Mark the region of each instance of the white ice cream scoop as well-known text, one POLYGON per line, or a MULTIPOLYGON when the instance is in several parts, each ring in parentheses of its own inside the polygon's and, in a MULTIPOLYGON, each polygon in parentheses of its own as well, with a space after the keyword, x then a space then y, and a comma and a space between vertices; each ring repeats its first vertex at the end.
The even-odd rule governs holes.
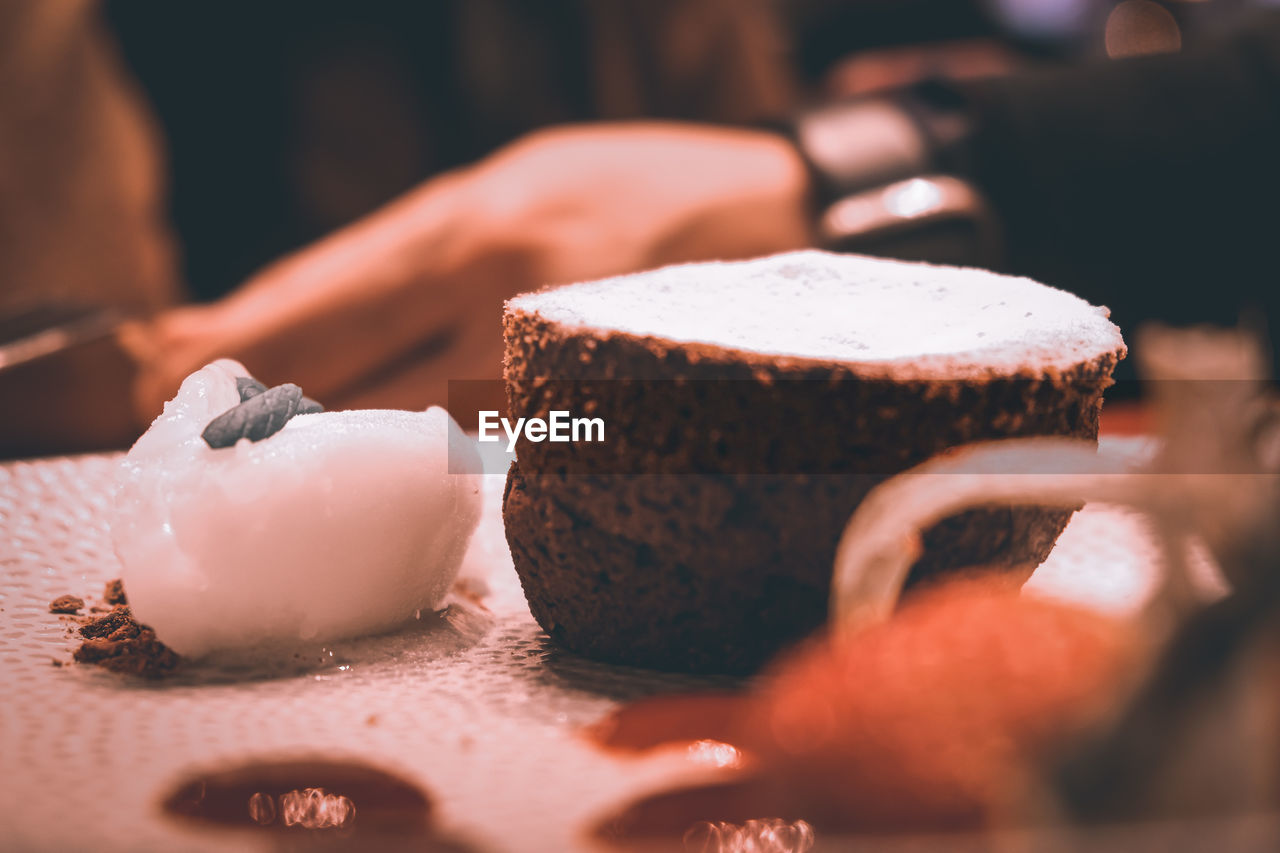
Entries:
POLYGON ((136 620, 154 628, 159 639, 181 654, 194 657, 213 651, 331 640, 388 630, 412 618, 416 611, 437 608, 451 586, 481 511, 481 464, 475 449, 446 411, 436 406, 423 412, 380 410, 324 412, 295 416, 269 438, 213 450, 200 435, 212 419, 242 402, 235 379, 249 374, 237 361, 221 360, 193 373, 125 458, 118 477, 112 537, 123 566, 122 577, 136 620))

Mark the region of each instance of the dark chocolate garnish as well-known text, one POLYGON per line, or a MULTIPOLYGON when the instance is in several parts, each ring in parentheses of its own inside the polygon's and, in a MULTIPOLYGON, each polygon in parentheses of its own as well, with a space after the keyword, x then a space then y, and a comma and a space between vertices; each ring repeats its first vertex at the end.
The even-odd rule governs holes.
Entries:
POLYGON ((250 398, 213 419, 202 433, 202 437, 212 449, 231 447, 243 437, 255 442, 275 434, 298 412, 302 397, 301 388, 291 383, 284 383, 250 398))
POLYGON ((253 377, 236 377, 237 390, 240 396, 241 402, 244 402, 251 398, 259 395, 268 390, 268 386, 253 377))
POLYGON ((325 412, 324 406, 317 401, 308 397, 303 396, 299 404, 296 414, 299 415, 325 412))

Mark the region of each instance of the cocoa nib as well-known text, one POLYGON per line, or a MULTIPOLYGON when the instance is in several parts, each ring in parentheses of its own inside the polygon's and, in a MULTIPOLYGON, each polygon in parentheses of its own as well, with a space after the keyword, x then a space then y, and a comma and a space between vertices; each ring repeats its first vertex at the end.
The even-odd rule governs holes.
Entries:
POLYGON ((80 627, 79 632, 85 638, 98 638, 109 637, 120 629, 138 625, 133 618, 129 607, 122 605, 113 608, 103 616, 91 620, 80 627))
POLYGON ((177 668, 181 661, 179 656, 157 639, 154 630, 135 621, 128 606, 119 605, 105 615, 87 623, 80 628, 80 634, 87 638, 72 655, 77 662, 94 664, 116 671, 152 678, 162 677, 177 668))
POLYGON ((108 637, 87 639, 74 653, 73 657, 77 662, 94 664, 116 671, 152 678, 162 677, 177 668, 181 661, 180 657, 157 639, 152 629, 134 623, 131 629, 122 628, 108 637))
POLYGON ((59 614, 74 614, 84 607, 84 602, 82 598, 70 594, 60 596, 52 601, 49 606, 49 612, 59 614))
MULTIPOLYGON (((79 634, 86 639, 73 653, 74 661, 102 666, 111 670, 152 678, 162 677, 177 668, 181 662, 180 656, 157 639, 154 630, 137 622, 128 606, 123 584, 118 578, 105 583, 103 600, 112 607, 94 605, 87 616, 79 616, 79 634)), ((78 615, 85 606, 84 599, 73 595, 62 595, 50 603, 50 611, 54 613, 78 615)), ((55 658, 53 666, 63 666, 55 658)))
POLYGON ((121 579, 114 579, 107 582, 105 586, 103 598, 106 603, 114 605, 122 605, 127 604, 127 600, 121 579))

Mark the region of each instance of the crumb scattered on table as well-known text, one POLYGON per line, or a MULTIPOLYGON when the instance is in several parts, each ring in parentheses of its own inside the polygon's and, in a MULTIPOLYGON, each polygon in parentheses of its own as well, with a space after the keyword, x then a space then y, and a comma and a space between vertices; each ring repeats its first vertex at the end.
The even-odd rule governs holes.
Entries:
MULTIPOLYGON (((81 597, 68 594, 54 599, 49 606, 50 613, 77 616, 80 623, 79 634, 86 639, 73 653, 73 659, 78 662, 98 665, 116 671, 154 678, 166 675, 180 664, 181 658, 157 639, 152 629, 137 622, 132 616, 121 581, 117 579, 105 584, 104 599, 110 606, 95 605, 89 609, 89 614, 104 614, 99 616, 81 615, 86 603, 81 597)), ((65 666, 66 662, 53 658, 50 665, 59 668, 65 666)), ((75 636, 75 631, 68 627, 67 636, 75 636)))
POLYGON ((70 594, 60 596, 52 601, 49 606, 49 612, 59 614, 75 614, 84 607, 84 602, 82 598, 70 594))
MULTIPOLYGON (((157 639, 153 629, 136 621, 127 605, 118 604, 100 617, 88 619, 79 629, 79 634, 87 639, 72 654, 76 662, 98 665, 111 670, 152 678, 162 677, 177 668, 181 662, 181 657, 157 639)), ((55 660, 53 665, 63 665, 55 660)), ((123 589, 119 594, 123 600, 123 589)))
POLYGON ((126 606, 120 605, 113 608, 103 616, 90 620, 80 627, 79 632, 84 638, 100 638, 109 637, 122 629, 127 630, 131 625, 135 632, 138 626, 131 614, 131 610, 126 606))
POLYGON ((87 639, 74 653, 74 659, 79 662, 99 665, 111 670, 152 678, 162 677, 177 668, 181 661, 180 657, 157 639, 153 630, 142 626, 131 636, 87 639))
POLYGON ((114 579, 107 582, 105 586, 103 598, 106 603, 113 605, 123 605, 128 603, 121 579, 114 579))

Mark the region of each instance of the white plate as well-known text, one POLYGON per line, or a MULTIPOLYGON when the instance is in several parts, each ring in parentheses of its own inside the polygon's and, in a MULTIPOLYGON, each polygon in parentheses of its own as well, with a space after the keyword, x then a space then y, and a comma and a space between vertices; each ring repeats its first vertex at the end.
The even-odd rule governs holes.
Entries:
MULTIPOLYGON (((485 518, 469 558, 469 571, 490 570, 489 615, 477 614, 448 623, 432 619, 396 635, 337 645, 299 671, 232 673, 209 668, 157 685, 67 662, 75 643, 66 621, 48 612, 49 601, 67 592, 98 600, 105 581, 120 575, 104 520, 117 456, 97 455, 0 464, 0 766, 0 848, 20 850, 229 850, 267 844, 269 839, 232 832, 198 831, 165 818, 157 807, 161 796, 190 771, 258 758, 325 755, 381 766, 420 785, 434 800, 444 830, 485 850, 596 850, 582 834, 586 824, 639 795, 694 773, 672 753, 634 761, 614 759, 585 744, 577 731, 626 699, 667 691, 732 684, 731 680, 671 676, 592 663, 555 648, 532 620, 506 553, 500 524, 501 475, 487 476, 485 518)), ((1090 507, 1078 514, 1031 587, 1113 610, 1137 606, 1149 588, 1155 552, 1143 536, 1140 518, 1106 508, 1090 507)))

